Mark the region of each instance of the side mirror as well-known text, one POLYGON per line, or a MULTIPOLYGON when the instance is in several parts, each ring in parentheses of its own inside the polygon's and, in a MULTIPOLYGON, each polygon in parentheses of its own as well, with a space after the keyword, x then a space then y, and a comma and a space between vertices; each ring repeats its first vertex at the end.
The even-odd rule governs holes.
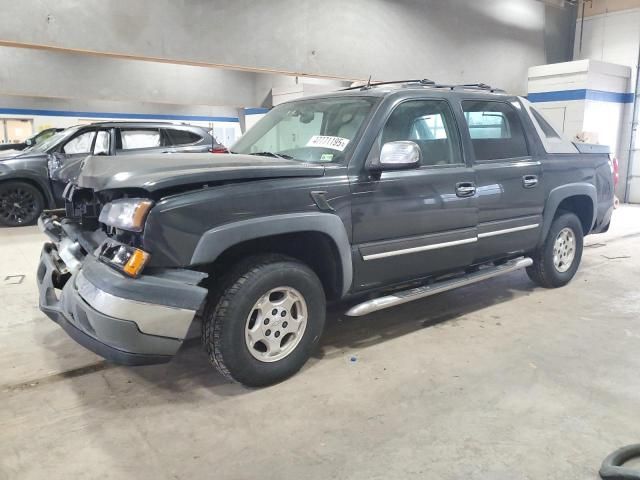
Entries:
POLYGON ((415 142, 409 141, 396 141, 385 143, 382 147, 379 158, 374 160, 369 167, 373 171, 394 170, 416 168, 420 165, 421 157, 421 151, 419 147, 415 142))
POLYGON ((27 147, 30 147, 34 145, 35 143, 33 139, 31 138, 27 139, 26 138, 25 142, 24 142, 27 147))

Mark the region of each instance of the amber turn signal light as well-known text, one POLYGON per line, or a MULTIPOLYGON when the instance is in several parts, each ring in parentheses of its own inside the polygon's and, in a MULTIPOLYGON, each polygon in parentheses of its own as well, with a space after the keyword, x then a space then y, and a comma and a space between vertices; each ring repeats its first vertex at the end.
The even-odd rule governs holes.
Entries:
POLYGON ((148 260, 150 256, 148 253, 143 251, 139 249, 135 249, 123 267, 123 271, 129 275, 133 277, 137 277, 144 267, 148 260))

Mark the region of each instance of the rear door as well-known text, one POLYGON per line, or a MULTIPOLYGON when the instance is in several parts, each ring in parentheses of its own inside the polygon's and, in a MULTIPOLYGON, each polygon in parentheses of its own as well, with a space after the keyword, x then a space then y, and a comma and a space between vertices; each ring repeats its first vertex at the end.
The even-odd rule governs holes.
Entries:
POLYGON ((530 143, 523 125, 521 104, 516 101, 503 101, 480 99, 463 99, 461 105, 466 123, 464 134, 469 136, 472 147, 477 186, 478 226, 478 238, 476 262, 507 254, 530 250, 536 245, 541 227, 544 202, 541 161, 532 157, 530 143))
POLYGON ((419 168, 371 173, 363 166, 356 179, 352 179, 352 210, 354 257, 354 284, 357 289, 367 289, 411 280, 470 264, 475 256, 477 216, 473 168, 465 163, 457 124, 449 101, 438 98, 414 98, 400 102, 388 115, 369 154, 369 158, 379 154, 382 146, 387 142, 400 141, 413 141, 421 148, 422 163, 419 168))

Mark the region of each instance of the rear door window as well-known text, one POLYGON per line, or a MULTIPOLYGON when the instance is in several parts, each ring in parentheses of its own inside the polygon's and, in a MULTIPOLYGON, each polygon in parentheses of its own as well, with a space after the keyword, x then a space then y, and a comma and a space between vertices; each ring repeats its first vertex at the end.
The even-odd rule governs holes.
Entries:
POLYGON ((174 129, 165 129, 165 133, 167 137, 168 146, 174 146, 194 144, 202 139, 202 137, 194 132, 188 130, 174 129))
POLYGON ((487 161, 523 157, 529 155, 523 127, 517 112, 513 106, 507 102, 489 101, 463 101, 462 105, 469 133, 474 149, 476 161, 487 161))
POLYGON ((132 150, 153 148, 157 148, 161 146, 161 137, 159 129, 126 128, 121 128, 117 146, 116 145, 117 150, 132 150))

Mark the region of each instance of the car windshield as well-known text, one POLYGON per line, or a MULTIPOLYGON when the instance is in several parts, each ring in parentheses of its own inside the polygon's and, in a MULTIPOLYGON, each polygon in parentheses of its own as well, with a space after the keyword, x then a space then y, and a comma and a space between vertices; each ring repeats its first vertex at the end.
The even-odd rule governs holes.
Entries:
POLYGON ((376 99, 369 97, 341 97, 320 99, 295 101, 280 105, 274 108, 230 148, 232 153, 271 156, 310 162, 337 163, 343 160, 345 152, 371 111, 376 99))
POLYGON ((80 127, 71 127, 56 133, 42 142, 35 145, 24 150, 23 149, 23 153, 36 153, 47 152, 51 148, 58 144, 65 139, 76 133, 80 127))

